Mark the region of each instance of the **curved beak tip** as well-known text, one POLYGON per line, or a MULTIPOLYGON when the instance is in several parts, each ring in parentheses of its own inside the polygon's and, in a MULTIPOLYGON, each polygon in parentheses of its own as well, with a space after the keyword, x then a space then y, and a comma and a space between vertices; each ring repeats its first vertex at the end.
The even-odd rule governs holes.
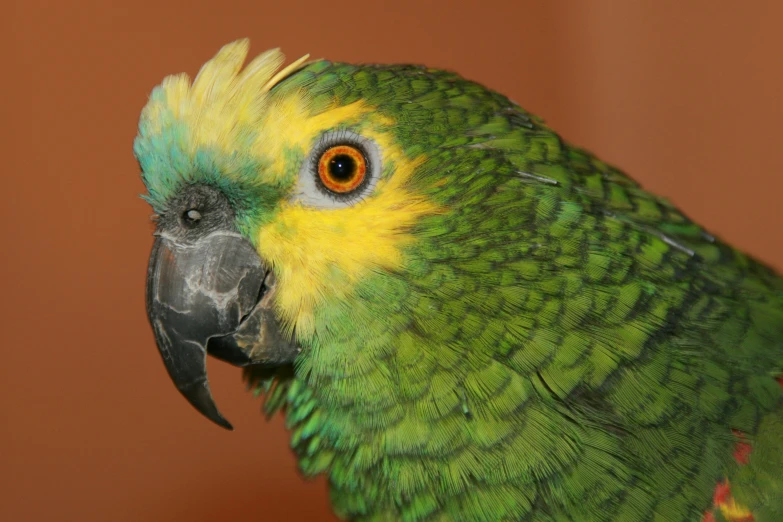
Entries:
POLYGON ((232 432, 234 429, 231 423, 221 415, 219 413, 215 417, 208 416, 214 423, 223 428, 232 432))
POLYGON ((219 411, 214 401, 207 380, 200 380, 200 381, 184 386, 178 388, 180 392, 193 407, 210 420, 216 424, 228 430, 233 430, 233 426, 219 411))

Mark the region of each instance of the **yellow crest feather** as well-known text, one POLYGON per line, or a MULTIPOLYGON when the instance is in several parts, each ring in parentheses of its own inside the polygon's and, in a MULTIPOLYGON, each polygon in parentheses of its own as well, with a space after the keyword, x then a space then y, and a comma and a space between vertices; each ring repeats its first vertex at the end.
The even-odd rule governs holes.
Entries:
POLYGON ((242 69, 249 50, 249 39, 241 39, 226 45, 210 60, 204 64, 192 83, 186 74, 167 77, 161 84, 162 97, 154 97, 145 108, 142 119, 152 133, 161 131, 163 110, 168 110, 175 121, 182 123, 188 135, 190 153, 204 146, 215 146, 230 153, 244 146, 242 139, 244 133, 260 127, 269 103, 269 91, 279 82, 300 68, 310 55, 305 56, 280 70, 285 58, 282 52, 276 48, 263 52, 242 69))

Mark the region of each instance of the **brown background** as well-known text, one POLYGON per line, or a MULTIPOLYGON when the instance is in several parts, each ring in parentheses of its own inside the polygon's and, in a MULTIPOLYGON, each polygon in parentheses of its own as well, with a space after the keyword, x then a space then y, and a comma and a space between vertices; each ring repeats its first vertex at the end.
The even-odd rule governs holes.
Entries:
POLYGON ((779 268, 783 268, 781 193, 783 118, 781 65, 783 2, 671 1, 473 2, 474 8, 418 1, 209 1, 177 2, 140 0, 82 1, 21 1, 2 7, 0 54, 2 265, 0 392, 0 520, 160 521, 273 520, 330 520, 325 482, 300 479, 279 418, 267 424, 258 412, 259 403, 244 391, 239 370, 214 361, 209 367, 217 402, 237 429, 227 433, 201 418, 177 393, 164 371, 145 317, 143 295, 146 260, 151 242, 150 210, 137 196, 143 189, 131 150, 138 114, 151 88, 168 73, 195 72, 222 44, 242 36, 252 37, 253 53, 280 45, 291 59, 307 53, 342 61, 415 62, 454 69, 506 94, 543 117, 570 140, 587 147, 630 172, 652 190, 666 195, 713 231, 779 268))

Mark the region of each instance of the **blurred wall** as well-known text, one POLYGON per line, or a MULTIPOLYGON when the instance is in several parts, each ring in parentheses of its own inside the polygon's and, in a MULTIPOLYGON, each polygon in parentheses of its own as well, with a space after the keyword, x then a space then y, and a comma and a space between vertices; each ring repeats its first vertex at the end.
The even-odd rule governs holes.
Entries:
POLYGON ((252 54, 279 45, 292 59, 304 54, 355 62, 415 62, 452 69, 504 93, 543 117, 569 140, 589 148, 670 199, 711 230, 780 269, 783 265, 781 190, 783 121, 781 56, 783 3, 680 1, 465 2, 463 7, 453 2, 233 1, 29 1, 3 6, 0 57, 2 184, 0 195, 3 281, 0 391, 0 520, 160 521, 271 520, 332 520, 324 481, 305 482, 298 476, 280 419, 267 423, 258 412, 259 403, 244 391, 238 370, 215 361, 209 365, 217 402, 237 429, 232 434, 215 427, 190 408, 169 382, 146 321, 143 297, 146 261, 151 241, 150 209, 137 197, 143 189, 131 151, 138 115, 152 87, 167 74, 186 71, 191 74, 223 44, 242 36, 252 37, 252 54))

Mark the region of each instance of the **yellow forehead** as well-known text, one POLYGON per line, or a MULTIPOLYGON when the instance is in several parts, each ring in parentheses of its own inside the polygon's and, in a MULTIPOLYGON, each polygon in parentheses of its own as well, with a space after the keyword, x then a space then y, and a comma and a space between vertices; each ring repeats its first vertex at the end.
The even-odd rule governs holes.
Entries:
MULTIPOLYGON (((171 76, 163 80, 158 97, 154 95, 143 111, 142 124, 148 134, 162 134, 171 123, 176 123, 185 136, 179 136, 184 143, 186 153, 195 154, 199 149, 218 150, 228 157, 237 152, 259 159, 264 164, 273 166, 263 174, 273 177, 282 176, 290 165, 285 164, 285 150, 299 150, 306 152, 320 134, 332 128, 357 122, 372 123, 379 127, 390 126, 393 122, 375 112, 375 108, 360 101, 343 106, 336 101, 330 105, 313 108, 311 95, 305 88, 280 92, 271 90, 281 80, 301 68, 307 56, 278 71, 284 60, 283 54, 276 48, 260 54, 242 69, 249 47, 249 40, 239 40, 223 47, 214 58, 205 63, 192 83, 186 74, 171 76)), ((379 135, 379 145, 383 146, 383 137, 379 135)))
POLYGON ((259 129, 270 102, 270 89, 283 78, 298 69, 305 60, 306 56, 278 72, 284 60, 283 54, 277 49, 268 50, 255 58, 242 70, 242 65, 246 59, 249 48, 249 40, 243 39, 224 46, 212 59, 205 63, 192 83, 187 75, 183 74, 167 77, 154 92, 142 113, 140 127, 147 135, 159 135, 165 133, 171 125, 176 125, 182 134, 177 137, 184 144, 186 153, 193 153, 202 147, 217 148, 228 152, 255 147, 247 142, 247 137, 253 134, 251 129, 259 129))

